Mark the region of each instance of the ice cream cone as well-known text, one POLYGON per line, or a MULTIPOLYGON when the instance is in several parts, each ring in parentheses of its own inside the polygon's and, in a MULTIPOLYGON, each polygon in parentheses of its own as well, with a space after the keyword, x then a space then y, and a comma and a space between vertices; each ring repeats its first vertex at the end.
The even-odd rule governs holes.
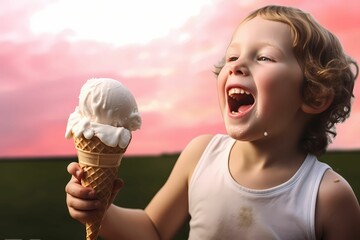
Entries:
POLYGON ((82 186, 91 187, 97 192, 97 198, 101 201, 102 206, 99 210, 97 215, 86 223, 87 240, 95 240, 98 235, 104 215, 110 203, 110 199, 113 187, 114 181, 117 176, 117 171, 124 153, 131 139, 131 132, 141 128, 141 119, 135 99, 131 92, 122 84, 118 81, 108 78, 94 78, 88 80, 81 88, 79 98, 79 104, 75 107, 75 111, 69 116, 66 128, 65 137, 69 139, 73 137, 80 165, 84 171, 85 175, 81 182, 82 186), (89 137, 92 136, 91 139, 87 139, 83 136, 89 137), (120 147, 108 147, 110 146, 122 146, 120 147))
POLYGON ((86 240, 96 240, 98 236, 102 221, 105 213, 110 203, 110 199, 113 187, 113 183, 117 176, 118 166, 119 166, 124 153, 127 150, 119 147, 110 147, 101 142, 100 139, 94 136, 90 139, 87 139, 83 136, 78 138, 74 137, 74 141, 78 156, 79 163, 85 173, 85 175, 81 182, 83 186, 92 188, 97 192, 97 197, 101 203, 101 208, 96 216, 88 222, 86 222, 86 240))

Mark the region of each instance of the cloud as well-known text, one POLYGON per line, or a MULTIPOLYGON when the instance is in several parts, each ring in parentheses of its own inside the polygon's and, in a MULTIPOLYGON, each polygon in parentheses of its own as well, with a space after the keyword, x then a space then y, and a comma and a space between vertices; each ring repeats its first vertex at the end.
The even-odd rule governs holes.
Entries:
MULTIPOLYGON (((134 138, 128 150, 128 154, 141 154, 180 151, 189 140, 199 134, 225 132, 217 101, 216 80, 211 72, 214 64, 221 59, 230 40, 233 31, 243 17, 252 10, 271 1, 225 1, 215 0, 190 17, 180 25, 170 27, 166 35, 151 39, 145 43, 136 43, 120 45, 88 39, 69 40, 75 33, 70 29, 65 29, 59 32, 32 32, 29 23, 33 14, 47 7, 44 1, 28 1, 14 4, 14 1, 6 0, 0 2, 0 110, 3 114, 0 123, 0 132, 7 137, 0 138, 0 156, 13 156, 64 155, 75 154, 72 142, 64 139, 64 133, 68 116, 74 109, 77 103, 80 88, 87 79, 94 77, 110 77, 120 80, 133 92, 142 114, 143 124, 141 130, 134 132, 134 138)), ((325 25, 339 36, 347 52, 355 58, 360 60, 360 52, 356 40, 360 35, 360 31, 357 25, 360 20, 355 10, 358 4, 352 0, 348 5, 338 0, 326 5, 310 1, 278 1, 277 3, 302 7, 313 14, 321 24, 325 25)), ((353 113, 349 122, 338 128, 338 137, 332 146, 342 148, 349 146, 359 148, 360 143, 356 140, 360 130, 353 127, 360 119, 360 102, 357 98, 354 103, 353 113)), ((116 25, 108 25, 109 31, 118 31, 116 25)), ((360 88, 358 83, 354 94, 360 96, 360 88)), ((132 29, 141 33, 141 29, 132 29)))

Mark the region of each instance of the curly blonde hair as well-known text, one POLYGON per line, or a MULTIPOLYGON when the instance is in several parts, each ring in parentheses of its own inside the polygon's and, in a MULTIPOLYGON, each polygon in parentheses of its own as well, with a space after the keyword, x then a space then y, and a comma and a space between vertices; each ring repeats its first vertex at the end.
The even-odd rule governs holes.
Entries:
MULTIPOLYGON (((313 116, 306 126, 300 142, 300 148, 304 151, 318 156, 324 153, 328 145, 336 135, 335 125, 346 120, 350 115, 353 93, 354 83, 359 71, 357 63, 347 55, 345 54, 340 42, 332 33, 323 27, 309 14, 302 11, 302 10, 290 7, 270 5, 259 9, 253 12, 242 21, 248 21, 258 16, 268 20, 280 22, 284 23, 290 26, 292 36, 293 50, 298 62, 302 69, 304 77, 302 92, 303 100, 309 105, 315 107, 319 106, 327 99, 332 97, 333 99, 329 107, 324 111, 319 114, 313 116)), ((215 66, 214 72, 217 76, 224 65, 224 60, 215 66)))

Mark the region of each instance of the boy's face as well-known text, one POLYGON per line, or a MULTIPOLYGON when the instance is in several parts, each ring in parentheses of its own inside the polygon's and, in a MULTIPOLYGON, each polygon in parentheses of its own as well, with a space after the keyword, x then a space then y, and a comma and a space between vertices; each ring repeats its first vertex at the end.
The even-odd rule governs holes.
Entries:
POLYGON ((236 30, 226 53, 224 66, 218 75, 218 92, 220 105, 228 134, 237 139, 242 140, 253 141, 264 137, 265 130, 271 136, 289 134, 298 126, 301 114, 301 87, 303 79, 302 71, 293 53, 290 27, 283 23, 267 20, 257 17, 241 24, 236 30))

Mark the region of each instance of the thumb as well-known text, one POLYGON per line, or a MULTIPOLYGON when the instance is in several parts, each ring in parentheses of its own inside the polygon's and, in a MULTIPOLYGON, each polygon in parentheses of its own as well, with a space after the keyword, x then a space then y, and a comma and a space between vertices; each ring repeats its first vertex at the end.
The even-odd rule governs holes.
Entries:
POLYGON ((77 162, 74 162, 70 163, 67 167, 67 171, 80 182, 81 180, 84 176, 84 172, 81 167, 77 162))
POLYGON ((122 179, 118 178, 116 179, 115 179, 112 192, 110 199, 109 205, 110 204, 114 201, 114 200, 119 191, 123 188, 124 185, 124 181, 122 179))

